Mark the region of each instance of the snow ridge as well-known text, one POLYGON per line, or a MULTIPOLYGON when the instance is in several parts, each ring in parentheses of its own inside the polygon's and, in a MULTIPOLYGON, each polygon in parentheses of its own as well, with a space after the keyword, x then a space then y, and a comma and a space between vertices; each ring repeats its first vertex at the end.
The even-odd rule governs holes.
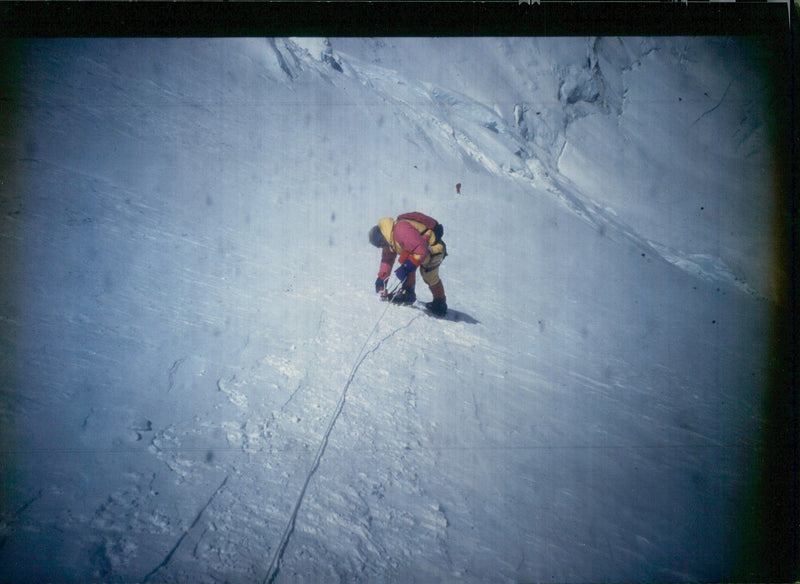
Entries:
MULTIPOLYGON (((437 156, 446 153, 462 158, 466 164, 494 175, 518 181, 534 196, 548 195, 603 233, 631 241, 651 258, 656 257, 705 280, 731 283, 745 293, 764 298, 720 258, 711 263, 686 260, 694 253, 662 253, 671 247, 632 224, 624 222, 607 204, 589 194, 562 171, 560 161, 568 145, 573 125, 589 116, 612 117, 618 132, 628 92, 623 73, 642 66, 642 61, 656 50, 645 43, 630 48, 624 41, 598 38, 589 41, 583 61, 555 68, 555 101, 538 106, 524 101, 516 102, 507 115, 466 94, 432 83, 406 78, 402 73, 371 63, 364 63, 353 57, 337 56, 337 62, 346 64, 346 72, 377 93, 384 101, 395 104, 404 117, 417 129, 416 135, 437 156)), ((687 124, 691 128, 722 105, 733 84, 731 80, 717 103, 687 124)), ((332 50, 329 42, 324 45, 330 55, 332 50)))

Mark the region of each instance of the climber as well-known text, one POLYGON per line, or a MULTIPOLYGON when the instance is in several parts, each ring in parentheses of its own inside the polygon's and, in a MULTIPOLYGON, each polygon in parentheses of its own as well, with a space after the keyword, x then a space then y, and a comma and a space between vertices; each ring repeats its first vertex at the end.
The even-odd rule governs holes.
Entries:
POLYGON ((439 277, 439 266, 447 254, 445 243, 441 240, 443 233, 443 226, 434 219, 419 212, 401 214, 396 220, 387 217, 382 219, 369 231, 369 240, 371 244, 382 249, 382 254, 378 277, 375 283, 376 292, 384 299, 396 304, 409 305, 416 301, 415 286, 417 267, 433 296, 433 301, 426 304, 426 308, 438 316, 444 316, 448 310, 443 285, 439 277), (388 294, 386 288, 394 262, 398 256, 400 265, 394 273, 402 283, 400 290, 393 294, 388 294))

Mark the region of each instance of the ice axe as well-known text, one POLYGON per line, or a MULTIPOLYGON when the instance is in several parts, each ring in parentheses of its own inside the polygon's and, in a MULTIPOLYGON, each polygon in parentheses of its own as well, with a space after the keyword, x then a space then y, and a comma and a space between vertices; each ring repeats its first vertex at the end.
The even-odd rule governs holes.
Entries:
POLYGON ((405 279, 401 281, 396 275, 390 274, 389 278, 387 278, 384 290, 384 292, 381 296, 381 300, 391 300, 395 294, 400 291, 401 288, 405 282, 405 279), (393 277, 395 281, 390 288, 389 282, 393 277))

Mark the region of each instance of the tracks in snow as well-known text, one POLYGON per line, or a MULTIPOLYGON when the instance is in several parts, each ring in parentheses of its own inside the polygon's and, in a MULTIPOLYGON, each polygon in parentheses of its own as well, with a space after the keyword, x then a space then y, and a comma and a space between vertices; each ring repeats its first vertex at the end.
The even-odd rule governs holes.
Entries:
POLYGON ((206 509, 210 506, 213 501, 225 486, 230 476, 226 475, 224 479, 197 514, 188 529, 184 531, 176 543, 168 553, 160 564, 153 569, 143 578, 142 582, 147 582, 160 570, 168 565, 175 553, 181 545, 184 540, 195 526, 197 525, 206 509))
POLYGON ((325 452, 331 434, 344 406, 348 390, 360 367, 366 358, 377 351, 385 341, 389 340, 402 330, 410 327, 413 322, 421 317, 421 314, 414 317, 405 325, 394 330, 380 340, 372 349, 364 351, 378 328, 390 305, 388 303, 360 348, 352 366, 348 377, 341 391, 339 399, 327 425, 314 459, 298 495, 298 497, 271 562, 264 583, 273 583, 280 570, 280 565, 288 543, 294 531, 298 514, 311 480, 318 469, 325 452))

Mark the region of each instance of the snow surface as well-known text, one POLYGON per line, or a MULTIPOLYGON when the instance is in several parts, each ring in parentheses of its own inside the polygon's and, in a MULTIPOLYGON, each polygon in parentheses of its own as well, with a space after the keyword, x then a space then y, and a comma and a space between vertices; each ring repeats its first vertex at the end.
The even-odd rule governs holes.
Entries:
POLYGON ((364 582, 671 581, 724 580, 732 574, 747 481, 756 453, 761 394, 767 379, 768 318, 781 278, 769 236, 774 204, 767 89, 755 50, 741 39, 710 38, 412 39, 66 39, 25 41, 3 97, 10 108, 0 144, 6 172, 0 187, 2 395, 3 500, 0 510, 0 563, 3 581, 364 582), (441 271, 449 304, 460 320, 436 320, 413 308, 387 307, 372 294, 379 253, 367 243, 367 230, 380 219, 416 209, 442 221, 449 253, 441 271))

